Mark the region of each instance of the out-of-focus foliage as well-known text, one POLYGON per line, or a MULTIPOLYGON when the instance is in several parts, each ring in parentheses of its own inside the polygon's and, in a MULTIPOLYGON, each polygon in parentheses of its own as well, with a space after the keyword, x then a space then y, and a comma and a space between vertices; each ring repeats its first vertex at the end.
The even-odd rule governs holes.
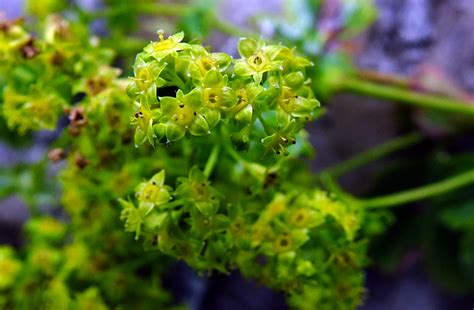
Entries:
POLYGON ((351 45, 350 40, 367 28, 374 20, 377 14, 373 0, 329 0, 325 1, 317 0, 289 0, 283 2, 283 18, 278 16, 265 16, 257 21, 264 26, 273 40, 297 47, 302 52, 315 58, 317 63, 309 74, 313 80, 313 86, 316 93, 321 99, 327 99, 338 90, 341 77, 351 74, 353 70, 351 45))
MULTIPOLYGON (((445 195, 427 202, 424 209, 408 212, 402 210, 398 212, 398 222, 383 236, 374 242, 371 251, 377 265, 386 271, 393 271, 403 263, 405 256, 412 252, 421 252, 425 261, 429 275, 442 286, 452 291, 466 293, 474 291, 473 231, 474 193, 472 188, 467 188, 454 193, 445 195)), ((474 166, 474 157, 470 154, 454 156, 448 156, 442 154, 435 154, 429 160, 405 162, 398 163, 385 172, 385 176, 378 181, 383 187, 392 190, 397 190, 401 185, 392 180, 410 180, 409 184, 404 183, 402 187, 426 183, 443 175, 464 171, 468 167, 474 166)))
POLYGON ((50 179, 46 170, 47 166, 46 161, 42 161, 32 164, 20 164, 13 167, 0 168, 0 198, 6 197, 12 195, 17 195, 28 205, 35 210, 40 206, 56 204, 55 197, 57 194, 57 190, 55 190, 55 183, 50 179))
MULTIPOLYGON (((319 117, 323 111, 316 97, 325 99, 338 90, 342 79, 354 71, 347 42, 368 26, 376 15, 371 1, 286 1, 283 18, 265 17, 264 23, 271 26, 271 41, 281 42, 292 47, 242 37, 238 45, 239 59, 192 43, 210 34, 214 27, 235 34, 236 28, 219 20, 218 12, 200 1, 188 6, 150 1, 125 1, 105 0, 102 10, 88 11, 61 1, 27 1, 27 9, 37 20, 31 24, 34 36, 20 20, 0 22, 0 101, 4 125, 22 135, 41 130, 61 130, 48 157, 59 169, 60 198, 55 198, 56 183, 49 179, 49 166, 43 161, 0 171, 1 196, 17 194, 31 207, 62 204, 57 217, 35 213, 25 225, 26 244, 18 251, 6 246, 0 248, 0 303, 0 308, 84 309, 173 307, 172 298, 161 286, 161 278, 171 258, 184 261, 199 272, 228 272, 237 269, 245 276, 272 288, 287 292, 289 305, 303 309, 356 309, 364 296, 363 267, 368 264, 367 249, 370 239, 384 231, 393 219, 389 212, 366 209, 356 200, 336 189, 333 194, 323 189, 302 159, 314 153, 304 129, 306 123, 319 117), (160 30, 159 39, 146 45, 141 39, 133 39, 141 14, 176 15, 176 28, 187 30, 167 37, 160 30), (139 50, 130 79, 121 78, 121 70, 110 65, 114 61, 128 70, 129 57, 139 50), (103 40, 90 35, 90 24, 97 21, 106 22, 107 37, 103 40), (65 13, 72 21, 50 14, 65 13), (61 123, 68 118, 66 129, 61 123)), ((378 255, 386 265, 396 265, 408 239, 413 243, 417 238, 405 238, 412 230, 422 241, 433 276, 452 288, 470 290, 473 261, 472 204, 459 193, 433 202, 435 212, 426 217, 425 223, 399 233, 387 252, 381 245, 378 255), (439 228, 462 237, 460 243, 438 242, 446 235, 429 233, 439 228), (453 268, 447 272, 441 266, 446 264, 453 268), (444 246, 455 246, 457 251, 450 251, 444 246)), ((472 159, 459 160, 459 167, 472 166, 472 159)), ((448 171, 434 171, 443 176, 448 171)), ((472 197, 471 190, 464 197, 472 197)))
MULTIPOLYGON (((167 259, 157 253, 147 253, 120 228, 118 197, 128 194, 149 173, 148 169, 158 164, 153 160, 155 153, 150 150, 137 150, 133 145, 133 133, 128 126, 133 107, 125 92, 125 83, 117 78, 120 71, 108 66, 113 54, 91 42, 83 26, 70 23, 56 16, 48 19, 38 37, 33 39, 20 24, 10 23, 0 30, 7 43, 2 42, 2 61, 0 65, 2 72, 12 72, 5 81, 2 98, 4 114, 11 127, 18 127, 22 132, 37 129, 53 129, 61 115, 69 115, 69 125, 57 142, 56 148, 48 154, 53 162, 65 161, 62 165, 60 175, 62 191, 61 200, 63 221, 41 214, 36 214, 26 223, 27 245, 16 254, 6 247, 0 259, 7 273, 0 290, 1 307, 28 309, 38 307, 49 309, 81 308, 85 306, 100 309, 106 307, 139 307, 151 304, 164 306, 171 298, 160 286, 160 277, 167 265, 167 259), (57 100, 41 100, 40 110, 34 108, 33 102, 39 98, 38 92, 57 100), (15 32, 29 39, 15 46, 15 32), (152 261, 156 263, 148 267, 145 275, 138 271, 152 261), (47 106, 57 101, 62 105, 60 109, 47 106), (135 161, 138 156, 142 161, 135 161)), ((21 165, 14 169, 5 168, 1 175, 2 195, 19 194, 30 206, 58 204, 50 195, 45 197, 44 192, 54 193, 54 187, 48 181, 44 161, 34 165, 21 165)))
POLYGON ((264 17, 260 22, 266 24, 266 27, 270 27, 269 31, 276 39, 291 43, 292 45, 296 44, 301 50, 310 55, 318 55, 333 51, 335 49, 340 49, 346 41, 357 35, 367 28, 374 20, 376 16, 376 11, 375 6, 372 0, 330 0, 326 1, 316 0, 289 0, 283 2, 283 18, 276 16, 272 16, 264 17))

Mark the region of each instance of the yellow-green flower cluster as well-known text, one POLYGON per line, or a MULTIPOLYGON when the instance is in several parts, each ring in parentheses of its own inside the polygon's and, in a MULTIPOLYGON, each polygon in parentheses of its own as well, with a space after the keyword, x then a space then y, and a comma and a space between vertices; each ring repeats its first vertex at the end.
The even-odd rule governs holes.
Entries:
MULTIPOLYGON (((167 254, 185 261, 194 268, 200 271, 208 271, 217 270, 225 273, 237 268, 247 277, 255 279, 270 287, 285 290, 297 295, 302 293, 308 286, 317 291, 334 292, 334 287, 320 286, 319 281, 327 286, 335 285, 333 277, 327 277, 327 273, 346 269, 351 271, 345 277, 354 277, 358 282, 358 286, 353 286, 354 292, 347 292, 351 297, 351 302, 355 304, 359 300, 362 282, 359 272, 365 261, 360 253, 362 245, 353 242, 362 220, 362 214, 355 208, 329 197, 324 191, 315 190, 304 193, 286 193, 277 192, 271 200, 264 204, 249 201, 245 204, 232 202, 233 197, 226 197, 216 189, 197 167, 193 167, 187 178, 178 178, 176 182, 176 190, 165 184, 163 169, 148 181, 141 183, 136 190, 136 201, 123 201, 122 219, 126 222, 126 229, 141 235, 149 249, 158 249, 167 254)), ((294 297, 296 303, 304 297, 294 297)))
MULTIPOLYGON (((90 40, 85 25, 67 22, 56 15, 39 23, 34 38, 17 22, 0 23, 0 101, 3 111, 2 116, 11 128, 22 132, 45 129, 56 129, 58 120, 62 114, 69 115, 69 125, 60 135, 48 157, 55 163, 64 160, 60 167, 60 177, 53 179, 61 185, 61 210, 57 213, 58 192, 54 186, 47 189, 48 196, 35 183, 45 186, 44 179, 50 172, 39 173, 38 180, 22 175, 19 184, 29 194, 25 201, 48 204, 51 196, 51 213, 60 215, 61 221, 32 208, 31 217, 25 225, 25 242, 17 252, 8 247, 0 247, 0 309, 80 309, 147 308, 151 303, 161 309, 170 300, 159 279, 166 266, 164 256, 158 253, 143 253, 143 247, 139 245, 125 232, 119 219, 120 211, 117 205, 117 198, 131 193, 137 183, 144 178, 155 165, 156 152, 139 150, 133 147, 133 132, 128 123, 133 109, 125 90, 126 83, 118 78, 120 70, 109 66, 112 54, 90 40), (147 265, 151 273, 144 275, 136 271, 147 265), (150 260, 158 264, 149 266, 150 260)), ((148 187, 136 189, 145 197, 143 208, 150 208, 157 197, 164 197, 162 193, 157 194, 148 187)), ((50 163, 42 161, 29 169, 46 170, 50 163)))
POLYGON ((160 41, 151 43, 136 57, 135 74, 128 88, 128 94, 136 103, 136 111, 132 118, 132 124, 136 125, 135 144, 141 144, 147 140, 153 145, 157 142, 173 142, 181 139, 188 134, 192 136, 202 136, 209 135, 219 126, 228 128, 233 142, 238 147, 248 148, 251 140, 257 141, 264 146, 266 151, 287 154, 286 148, 296 142, 295 138, 307 121, 313 119, 319 104, 309 86, 310 81, 306 76, 305 67, 313 65, 307 60, 295 55, 293 50, 281 45, 266 45, 261 41, 245 38, 240 40, 238 48, 242 58, 233 60, 231 56, 224 53, 211 53, 199 44, 183 43, 184 33, 178 33, 165 39, 162 31, 159 31, 160 41))
MULTIPOLYGON (((0 270, 2 270, 2 275, 0 278, 0 291, 8 289, 13 285, 20 270, 22 265, 20 261, 16 257, 13 249, 7 246, 0 246, 0 270)), ((2 304, 1 295, 0 297, 0 307, 2 304)))
POLYGON ((73 99, 80 94, 86 94, 88 98, 94 97, 112 85, 120 72, 107 66, 112 56, 111 51, 97 47, 93 47, 91 42, 85 41, 84 37, 87 37, 87 32, 80 28, 76 27, 58 16, 51 16, 44 21, 44 25, 37 36, 41 38, 34 37, 27 32, 18 21, 0 22, 0 75, 7 77, 0 80, 0 101, 7 124, 11 129, 16 129, 22 134, 34 130, 56 130, 58 121, 63 112, 75 103, 73 99), (96 76, 99 70, 100 78, 96 76))

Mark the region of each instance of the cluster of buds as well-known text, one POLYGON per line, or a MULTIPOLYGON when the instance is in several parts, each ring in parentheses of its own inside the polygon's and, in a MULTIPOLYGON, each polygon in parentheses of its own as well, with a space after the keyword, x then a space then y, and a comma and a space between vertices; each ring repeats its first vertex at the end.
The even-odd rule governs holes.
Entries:
POLYGON ((295 292, 311 281, 320 281, 326 270, 340 264, 339 258, 356 269, 362 264, 356 260, 361 257, 347 247, 351 244, 359 227, 362 214, 357 210, 328 196, 325 192, 318 189, 304 193, 276 193, 273 199, 266 204, 247 200, 245 204, 233 202, 218 191, 198 168, 192 167, 188 176, 177 179, 176 190, 165 184, 165 173, 163 169, 148 181, 139 184, 136 190, 135 200, 120 200, 123 207, 122 216, 127 230, 143 238, 146 246, 150 249, 158 249, 167 254, 185 261, 191 266, 200 271, 208 271, 217 270, 225 273, 237 267, 245 275, 251 278, 255 278, 271 287, 295 292), (334 249, 338 247, 343 250, 339 252, 334 249))
MULTIPOLYGON (((100 47, 90 48, 93 43, 84 44, 84 37, 85 33, 58 16, 50 16, 44 23, 44 28, 34 37, 24 28, 20 21, 10 21, 0 22, 0 74, 9 77, 0 82, 3 92, 0 92, 0 100, 7 123, 10 128, 16 128, 21 133, 37 130, 53 130, 57 128, 58 120, 65 111, 70 111, 72 104, 82 103, 74 100, 79 94, 85 94, 80 101, 89 100, 104 101, 98 97, 114 86, 120 71, 107 66, 112 56, 111 52, 100 47)), ((82 117, 83 108, 79 107, 72 110, 70 117, 71 124, 70 129, 71 134, 78 135, 86 124, 87 120, 82 117)))
POLYGON ((251 140, 259 141, 269 151, 279 154, 287 154, 286 148, 296 142, 296 137, 306 122, 314 118, 319 104, 309 86, 310 80, 306 77, 305 68, 313 64, 306 59, 295 55, 293 49, 280 45, 266 45, 261 41, 245 38, 240 40, 238 47, 241 58, 236 60, 224 53, 213 53, 206 50, 202 45, 183 43, 184 33, 175 34, 165 39, 161 30, 159 33, 160 41, 151 43, 137 56, 134 68, 134 75, 128 88, 128 95, 135 100, 136 110, 132 118, 132 124, 136 126, 135 143, 139 145, 148 140, 153 146, 156 142, 171 142, 179 140, 187 135, 202 136, 210 134, 219 126, 226 126, 235 146, 241 148, 249 148, 251 140), (175 91, 171 96, 161 95, 170 89, 175 91))

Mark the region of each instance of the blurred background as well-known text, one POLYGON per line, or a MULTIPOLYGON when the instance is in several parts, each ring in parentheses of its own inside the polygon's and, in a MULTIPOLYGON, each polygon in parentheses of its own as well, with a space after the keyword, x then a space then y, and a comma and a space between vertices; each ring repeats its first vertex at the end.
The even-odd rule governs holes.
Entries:
MULTIPOLYGON (((348 31, 344 32, 351 15, 351 8, 366 1, 255 0, 223 0, 218 2, 204 1, 194 2, 202 9, 177 26, 204 36, 214 48, 235 55, 236 38, 206 27, 198 15, 209 6, 215 5, 220 18, 247 31, 257 31, 264 37, 295 45, 321 63, 335 55, 349 55, 358 71, 377 80, 390 78, 408 85, 414 89, 442 94, 472 102, 474 90, 474 2, 470 0, 375 0, 376 13, 365 22, 361 13, 348 31), (313 8, 317 6, 322 8, 316 14, 313 8)), ((438 113, 425 112, 388 101, 338 90, 331 94, 320 93, 328 112, 308 128, 317 154, 312 164, 314 170, 319 171, 399 135, 415 130, 422 131, 428 138, 424 142, 344 176, 341 181, 345 189, 354 194, 365 196, 388 193, 412 186, 418 186, 451 174, 462 166, 474 164, 474 132, 472 122, 457 130, 458 122, 438 113)), ((363 309, 471 309, 474 305, 473 285, 474 279, 474 251, 474 192, 472 188, 462 192, 396 209, 394 223, 385 234, 373 242, 370 253, 374 265, 366 271, 367 295, 363 309), (452 215, 446 215, 446 210, 452 205, 463 205, 463 213, 452 215)), ((237 274, 201 279, 182 264, 176 264, 164 283, 190 304, 193 309, 286 309, 283 296, 246 281, 237 274)), ((5 196, 0 202, 0 242, 20 246, 22 242, 22 223, 30 216, 23 200, 15 194, 5 196)), ((23 147, 0 140, 0 168, 4 170, 14 165, 40 162, 56 133, 42 132, 35 135, 33 144, 23 147)), ((47 208, 51 198, 46 192, 51 189, 46 182, 48 175, 23 174, 18 167, 22 191, 41 183, 45 194, 35 196, 37 203, 47 208)), ((155 19, 143 16, 135 32, 150 40, 157 28, 175 29, 177 21, 173 18, 155 19)), ((0 0, 0 12, 9 19, 23 16, 23 2, 19 0, 0 0)), ((106 4, 99 0, 75 1, 88 10, 100 9, 106 4)), ((98 21, 91 26, 98 35, 112 36, 105 22, 98 21)), ((371 11, 363 7, 362 12, 371 11)))

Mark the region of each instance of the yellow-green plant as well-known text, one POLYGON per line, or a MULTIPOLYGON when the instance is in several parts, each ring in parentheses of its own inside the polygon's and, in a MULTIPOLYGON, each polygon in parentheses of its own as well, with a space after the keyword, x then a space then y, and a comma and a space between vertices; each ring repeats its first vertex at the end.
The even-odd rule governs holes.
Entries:
MULTIPOLYGON (((49 159, 60 166, 59 177, 61 187, 60 216, 55 217, 32 207, 32 217, 25 226, 27 241, 18 252, 7 246, 0 247, 0 307, 22 309, 36 307, 54 309, 174 307, 170 295, 161 287, 161 278, 172 260, 182 260, 201 274, 238 270, 246 277, 287 294, 289 304, 298 309, 353 309, 360 305, 364 295, 363 267, 367 266, 367 244, 373 236, 382 232, 392 218, 385 208, 441 194, 474 183, 474 171, 470 169, 446 180, 392 195, 367 199, 356 198, 344 192, 335 181, 340 175, 365 163, 420 140, 420 134, 410 135, 381 146, 315 175, 310 172, 307 160, 314 152, 304 125, 317 119, 324 111, 314 93, 315 81, 324 81, 327 76, 315 74, 324 66, 322 60, 305 58, 294 48, 254 39, 252 34, 245 33, 236 47, 240 55, 237 59, 185 39, 183 32, 168 36, 158 31, 158 40, 148 43, 136 56, 131 78, 123 78, 120 69, 110 66, 116 54, 91 35, 82 22, 106 16, 112 28, 112 36, 123 39, 119 17, 134 20, 132 13, 152 11, 153 3, 111 2, 106 10, 92 13, 75 8, 79 22, 68 21, 56 15, 46 14, 63 9, 63 5, 46 2, 28 7, 39 17, 34 37, 19 20, 0 23, 0 81, 2 113, 9 128, 22 134, 34 131, 56 129, 66 117, 68 122, 49 152, 49 159)), ((23 166, 9 176, 11 183, 1 194, 17 192, 30 204, 36 206, 39 179, 45 178, 46 162, 40 162, 31 173, 29 187, 23 185, 25 175, 23 166)), ((473 110, 468 106, 424 95, 406 96, 406 91, 378 88, 378 94, 403 97, 416 105, 470 116, 473 110)), ((157 4, 166 15, 186 16, 192 20, 205 11, 180 6, 157 4)), ((360 90, 363 85, 338 71, 333 83, 321 84, 330 93, 344 85, 360 90)), ((209 23, 222 31, 232 34, 243 33, 209 13, 209 23)))

